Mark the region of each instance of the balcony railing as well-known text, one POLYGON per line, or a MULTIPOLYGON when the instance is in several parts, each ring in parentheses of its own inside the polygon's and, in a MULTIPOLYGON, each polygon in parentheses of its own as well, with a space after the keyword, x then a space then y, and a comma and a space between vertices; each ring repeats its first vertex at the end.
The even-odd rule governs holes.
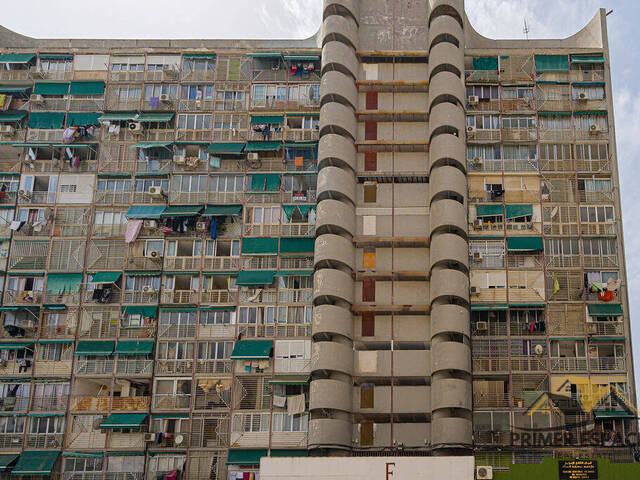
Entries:
POLYGON ((242 258, 242 268, 246 270, 257 270, 264 269, 271 270, 277 268, 278 260, 277 256, 266 256, 246 257, 246 256, 242 258))
POLYGON ((202 259, 200 256, 194 257, 183 256, 185 257, 164 257, 164 269, 176 271, 177 270, 200 270, 202 259))
POLYGON ((27 397, 8 397, 0 398, 0 411, 4 412, 19 411, 26 411, 28 407, 29 403, 29 399, 27 395, 27 397))
POLYGON ((541 357, 530 355, 532 356, 511 356, 511 370, 516 371, 543 371, 547 370, 547 357, 541 357))
POLYGON ((507 372, 509 368, 509 361, 507 357, 492 357, 488 358, 473 358, 473 370, 480 372, 480 371, 487 372, 507 372))
POLYGON ((315 234, 315 224, 299 223, 292 223, 288 224, 282 224, 280 228, 281 228, 281 236, 290 237, 313 237, 315 234))
POLYGON ((57 434, 26 434, 26 448, 52 449, 61 449, 63 446, 64 433, 57 434))
POLYGON ((624 324, 621 322, 587 322, 588 332, 590 335, 603 336, 620 336, 624 335, 624 324))
POLYGON ((0 449, 15 449, 19 450, 22 448, 23 440, 23 434, 0 434, 0 449))
POLYGON ((559 358, 555 357, 550 358, 551 371, 587 371, 587 358, 565 357, 559 358))
POLYGON ((151 402, 151 396, 133 396, 131 397, 114 397, 112 400, 112 410, 117 411, 146 411, 150 408, 151 402))
POLYGON ((195 324, 178 325, 174 324, 164 324, 160 323, 158 335, 163 338, 180 338, 187 337, 191 338, 195 336, 195 332, 196 328, 195 324))
POLYGON ((602 371, 624 371, 626 368, 626 363, 624 358, 606 357, 599 358, 590 358, 590 366, 591 370, 602 371))
POLYGON ((74 371, 78 375, 111 375, 113 371, 114 361, 113 359, 105 360, 89 360, 79 357, 76 361, 74 371))
POLYGON ((234 271, 239 269, 239 257, 205 257, 203 260, 203 269, 207 271, 234 271))
POLYGON ((141 359, 131 360, 118 359, 116 366, 116 375, 126 375, 124 376, 132 375, 151 376, 153 369, 153 360, 149 359, 141 359))
POLYGON ((153 292, 131 291, 123 291, 123 304, 157 304, 158 302, 159 295, 157 291, 153 292))
POLYGON ((74 396, 71 400, 71 411, 83 411, 87 412, 100 411, 106 411, 109 409, 110 397, 82 396, 74 396))
POLYGON ((237 292, 230 291, 226 290, 203 290, 200 295, 200 299, 201 303, 212 304, 232 304, 236 303, 238 296, 237 292))
POLYGON ((35 375, 40 376, 68 376, 71 374, 72 366, 72 360, 61 360, 57 361, 49 360, 42 360, 38 359, 35 364, 35 375))
POLYGON ((161 303, 166 304, 195 304, 198 302, 199 292, 196 290, 174 290, 172 291, 163 291, 161 298, 161 303))
POLYGON ((235 336, 235 330, 236 328, 234 324, 225 325, 209 324, 203 324, 201 323, 198 327, 198 338, 231 338, 235 336))
POLYGON ((230 374, 232 371, 232 360, 206 360, 198 359, 196 362, 196 373, 203 374, 230 374))
POLYGON ((190 405, 191 395, 189 394, 173 393, 171 394, 154 394, 152 402, 152 408, 157 409, 188 409, 190 405))
POLYGON ((193 367, 193 360, 175 360, 157 359, 155 365, 155 375, 191 375, 193 367))
MULTIPOLYGON (((281 325, 279 323, 276 327, 276 335, 281 338, 288 337, 307 337, 311 335, 311 325, 307 324, 281 325)), ((304 367, 309 367, 305 362, 304 367)))
POLYGON ((279 303, 311 303, 313 298, 313 289, 279 289, 279 303))
POLYGON ((504 393, 474 392, 473 397, 473 404, 474 408, 502 408, 510 406, 510 397, 508 393, 504 393))
POLYGON ((41 304, 42 300, 42 291, 32 291, 10 290, 6 290, 5 293, 4 300, 5 304, 12 305, 37 305, 41 304))
POLYGON ((31 410, 46 411, 66 411, 69 395, 56 394, 58 395, 36 396, 32 397, 31 410))

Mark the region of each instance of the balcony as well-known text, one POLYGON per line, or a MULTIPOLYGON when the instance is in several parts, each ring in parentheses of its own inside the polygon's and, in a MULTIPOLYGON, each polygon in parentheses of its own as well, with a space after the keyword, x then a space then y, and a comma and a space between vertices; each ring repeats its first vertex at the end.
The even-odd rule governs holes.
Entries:
POLYGON ((26 191, 24 195, 19 195, 18 200, 19 205, 31 205, 54 204, 56 196, 56 192, 42 191, 26 191))
POLYGON ((156 359, 154 375, 192 375, 193 371, 193 360, 178 360, 156 359))
POLYGON ((132 396, 130 397, 113 397, 112 401, 112 405, 111 409, 114 411, 148 411, 150 407, 151 403, 151 396, 132 396))
POLYGON ((58 143, 62 143, 63 139, 63 130, 43 129, 37 129, 31 128, 27 130, 26 142, 39 142, 58 143))
POLYGON ((28 305, 40 305, 42 302, 42 291, 18 291, 9 289, 5 291, 4 301, 6 305, 19 305, 23 306, 28 305))
POLYGON ((202 290, 200 294, 200 302, 206 304, 236 304, 238 297, 238 293, 233 291, 225 290, 202 290))
POLYGON ((120 98, 114 95, 107 94, 105 98, 105 108, 110 111, 113 110, 136 111, 140 110, 140 105, 141 101, 140 98, 134 99, 128 99, 120 98))
POLYGON ((235 271, 239 269, 239 257, 205 257, 203 260, 203 269, 207 271, 235 271))
POLYGON ((38 376, 70 376, 72 369, 72 360, 61 360, 57 361, 49 360, 44 360, 38 359, 35 364, 34 373, 38 376))
POLYGON ((140 376, 151 377, 153 370, 153 360, 149 359, 127 359, 119 358, 116 363, 116 375, 121 376, 140 376))
POLYGON ((163 291, 161 298, 161 303, 166 304, 197 304, 199 296, 199 291, 195 290, 173 290, 171 291, 163 291))
POLYGON ((168 159, 155 159, 151 158, 147 161, 136 161, 135 173, 139 173, 170 174, 172 161, 168 159))
MULTIPOLYGON (((258 224, 244 223, 244 232, 245 236, 272 237, 280 237, 280 224, 258 224)), ((267 203, 272 203, 270 202, 264 202, 267 203)))
POLYGON ((55 304, 78 305, 80 302, 80 294, 79 292, 59 294, 49 292, 45 292, 43 296, 43 303, 55 304))
POLYGON ((123 291, 123 304, 158 304, 159 295, 157 291, 150 292, 137 291, 123 291))
POLYGON ((82 396, 74 396, 71 400, 71 410, 74 411, 89 412, 108 411, 109 409, 110 397, 82 396))
POLYGON ((545 371, 547 370, 547 358, 532 355, 528 356, 514 356, 513 354, 510 358, 511 362, 511 370, 514 371, 524 372, 545 371))
POLYGON ((74 449, 87 449, 104 451, 107 434, 97 430, 90 430, 87 428, 86 430, 74 431, 69 435, 66 442, 67 444, 67 448, 74 449))
POLYGON ((495 142, 500 141, 501 137, 501 131, 498 129, 477 129, 473 127, 467 127, 467 140, 470 142, 495 142))
POLYGON ((280 226, 281 236, 288 237, 315 237, 315 224, 307 223, 290 223, 288 224, 283 224, 280 226))
POLYGON ((273 270, 277 269, 278 260, 277 256, 244 256, 241 263, 243 269, 248 270, 259 270, 263 269, 268 270, 273 270))
POLYGON ((590 358, 589 361, 590 367, 592 371, 602 371, 606 372, 613 371, 626 371, 626 363, 625 358, 607 357, 600 357, 598 358, 590 358))
POLYGON ((92 237, 123 237, 126 230, 126 224, 94 224, 92 230, 92 237))
POLYGON ((197 100, 189 99, 181 99, 178 103, 178 109, 181 111, 204 112, 202 111, 210 112, 214 110, 214 100, 210 99, 197 100))
POLYGON ((127 433, 115 432, 116 431, 110 433, 107 443, 107 449, 116 449, 131 450, 135 451, 144 450, 145 446, 145 433, 135 432, 127 433))
POLYGON ((506 321, 498 322, 500 321, 485 321, 481 322, 480 329, 479 327, 478 322, 472 322, 472 336, 476 337, 489 336, 507 336, 507 325, 506 321), (486 326, 488 328, 483 328, 486 326))
POLYGON ((184 192, 170 191, 169 194, 169 200, 171 203, 192 204, 201 204, 206 203, 207 199, 207 192, 195 192, 197 191, 184 192))
POLYGON ((42 102, 28 102, 31 106, 31 111, 35 112, 52 111, 66 111, 68 102, 67 98, 44 97, 42 102))
POLYGON ((209 191, 208 196, 208 202, 213 204, 226 203, 238 204, 242 203, 244 193, 240 191, 236 192, 227 192, 209 191))
POLYGON ((532 142, 537 140, 537 132, 536 128, 502 128, 502 141, 519 141, 532 142))
POLYGON ((69 111, 73 112, 76 111, 80 112, 85 111, 96 112, 103 111, 105 103, 103 98, 75 98, 71 97, 69 104, 69 111))
POLYGON ((467 102, 467 111, 470 112, 489 112, 487 111, 498 112, 500 109, 500 99, 481 99, 476 103, 471 103, 467 102))
MULTIPOLYGON (((152 408, 160 410, 179 409, 187 409, 190 407, 191 395, 189 394, 174 393, 170 394, 154 394, 152 402, 152 408)), ((188 375, 192 375, 190 371, 188 375)))
MULTIPOLYGON (((117 318, 109 318, 111 319, 99 320, 101 319, 94 320, 88 319, 88 324, 84 320, 82 323, 79 330, 79 338, 86 339, 86 338, 95 339, 115 338, 117 335, 118 327, 117 322, 117 318)), ((102 311, 98 313, 106 314, 107 313, 102 311)))
POLYGON ((588 334, 595 336, 625 336, 624 326, 623 322, 587 322, 588 334))
POLYGON ((183 337, 193 338, 195 335, 195 320, 193 324, 187 324, 183 325, 160 323, 158 335, 162 338, 185 338, 183 337))
POLYGON ((129 205, 131 202, 131 191, 103 191, 97 190, 95 197, 95 203, 99 205, 129 205))
POLYGON ((313 289, 279 289, 279 303, 311 303, 313 299, 313 289))
POLYGON ((497 83, 499 79, 499 74, 497 70, 465 70, 465 81, 468 83, 497 83))
POLYGON ((274 289, 250 289, 248 290, 241 290, 239 293, 239 301, 242 303, 275 303, 277 296, 277 291, 274 289))
POLYGON ((481 408, 510 408, 510 397, 508 393, 500 393, 478 392, 474 392, 473 397, 473 405, 474 409, 481 408))
POLYGON ((77 357, 75 365, 74 372, 77 375, 99 376, 106 375, 112 375, 114 364, 114 359, 102 360, 87 359, 82 357, 77 357))
POLYGON ((566 371, 570 372, 575 371, 587 371, 587 358, 567 357, 551 357, 550 360, 551 371, 566 371))
POLYGON ((0 434, 0 448, 5 450, 9 449, 14 450, 21 450, 23 442, 23 433, 17 434, 0 434))
POLYGON ((66 411, 67 409, 68 395, 63 395, 57 394, 59 395, 33 396, 32 398, 31 411, 66 411))
POLYGON ((26 448, 51 449, 61 449, 63 446, 64 433, 59 433, 55 434, 26 434, 26 448))
POLYGON ((576 140, 607 140, 609 137, 609 132, 608 128, 604 129, 596 128, 598 129, 591 129, 575 128, 575 134, 576 140))
MULTIPOLYGON (((143 270, 156 271, 161 270, 162 266, 162 257, 154 257, 154 258, 143 256, 129 256, 126 261, 126 270, 143 270)), ((128 293, 135 293, 133 292, 125 292, 125 296, 128 293)))
POLYGON ((319 130, 299 129, 290 129, 286 128, 284 134, 284 140, 290 142, 311 142, 319 140, 319 130))
POLYGON ((0 398, 0 411, 5 412, 15 412, 26 411, 28 407, 29 403, 29 397, 16 396, 14 397, 8 397, 0 398))
POLYGON ((194 257, 184 256, 179 257, 164 257, 164 269, 172 271, 184 270, 191 271, 196 270, 200 270, 202 262, 202 258, 200 256, 194 257))
POLYGON ((282 325, 278 324, 280 325, 276 325, 276 335, 281 338, 285 338, 287 337, 291 338, 302 337, 310 337, 312 332, 312 328, 310 324, 286 325, 282 325))
POLYGON ((509 360, 507 356, 503 357, 484 357, 486 358, 478 357, 479 358, 474 357, 472 360, 474 373, 481 372, 493 373, 500 372, 508 372, 509 368, 509 360))
POLYGON ((198 338, 232 338, 235 336, 235 332, 236 328, 235 324, 228 324, 224 325, 220 324, 203 324, 201 323, 198 327, 198 338))

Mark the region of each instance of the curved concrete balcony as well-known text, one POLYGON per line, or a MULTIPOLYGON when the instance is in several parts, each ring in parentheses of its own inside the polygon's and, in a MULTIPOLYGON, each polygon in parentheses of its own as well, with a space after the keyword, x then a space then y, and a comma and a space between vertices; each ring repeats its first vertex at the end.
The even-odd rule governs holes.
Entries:
POLYGON ((458 21, 453 17, 446 15, 441 15, 432 19, 429 29, 429 36, 428 43, 431 48, 435 39, 436 39, 441 35, 447 35, 455 37, 459 43, 459 47, 464 46, 464 35, 462 27, 458 21))
POLYGON ((471 352, 469 346, 458 342, 439 342, 432 345, 432 361, 433 365, 432 372, 436 372, 446 370, 457 370, 471 374, 471 352))
POLYGON ((356 225, 355 208, 353 205, 335 200, 327 199, 318 203, 317 209, 316 232, 345 232, 353 236, 356 230, 356 225))
POLYGON ((350 339, 353 339, 353 318, 351 313, 348 309, 333 305, 317 305, 313 310, 313 318, 312 331, 313 335, 325 333, 331 335, 340 335, 350 339))
POLYGON ((336 448, 350 449, 351 445, 352 427, 352 423, 347 421, 335 419, 323 419, 314 419, 309 421, 308 444, 309 448, 327 448, 331 447, 336 448))
POLYGON ((430 225, 432 234, 440 229, 457 229, 463 232, 467 232, 467 211, 465 206, 455 200, 447 199, 440 199, 433 202, 430 209, 430 225))
POLYGON ((444 408, 457 408, 472 411, 472 390, 471 383, 463 379, 451 378, 432 380, 432 410, 436 410, 444 408))
POLYGON ((358 73, 359 63, 353 48, 341 42, 331 41, 325 44, 322 51, 323 72, 335 71, 339 71, 348 72, 354 79, 358 79, 358 73))
POLYGON ((442 103, 434 106, 431 111, 430 115, 429 130, 429 135, 430 139, 434 136, 434 132, 440 127, 446 126, 456 128, 461 136, 464 135, 466 123, 464 111, 461 107, 450 103, 442 103))
POLYGON ((352 407, 352 386, 348 383, 342 381, 330 379, 313 380, 310 384, 309 410, 320 409, 325 409, 338 410, 346 412, 350 412, 352 407))
POLYGON ((451 101, 454 99, 463 107, 466 103, 466 90, 462 79, 451 72, 444 71, 434 75, 429 85, 429 97, 428 104, 431 110, 434 106, 434 102, 451 101))
POLYGON ((347 105, 356 110, 358 105, 358 91, 355 82, 353 78, 339 71, 330 71, 323 74, 321 81, 320 96, 321 105, 331 102, 335 102, 347 105))
POLYGON ((314 300, 318 300, 318 304, 326 303, 324 299, 335 300, 341 300, 353 305, 354 300, 354 282, 351 276, 339 270, 327 269, 316 271, 314 277, 314 300))
POLYGON ((449 305, 436 305, 432 307, 431 316, 431 334, 432 338, 440 334, 455 333, 461 333, 469 337, 470 335, 470 317, 469 312, 466 308, 456 305, 451 304, 449 305))
POLYGON ((448 262, 453 261, 468 268, 469 248, 467 241, 458 235, 452 234, 440 234, 433 237, 431 242, 430 251, 430 267, 432 268, 436 265, 442 262, 448 262))
POLYGON ((353 270, 355 269, 355 247, 350 239, 340 236, 332 234, 325 234, 316 238, 315 247, 314 263, 316 266, 320 264, 324 265, 338 263, 353 270))
POLYGON ((358 26, 354 18, 336 15, 332 15, 325 18, 322 29, 323 35, 323 45, 330 41, 338 41, 344 43, 357 51, 359 43, 358 26))
POLYGON ((325 19, 329 16, 333 15, 350 16, 357 20, 359 16, 359 0, 324 0, 323 19, 325 19))
POLYGON ((464 172, 466 172, 466 146, 464 138, 449 134, 438 135, 431 139, 429 150, 430 164, 432 169, 441 163, 453 163, 464 172))
POLYGON ((452 166, 440 166, 433 169, 430 176, 430 191, 431 201, 437 197, 450 197, 452 193, 462 199, 466 199, 468 190, 467 187, 467 178, 465 174, 457 168, 452 166))
POLYGON ((342 169, 338 167, 328 166, 319 171, 317 182, 317 197, 319 201, 326 199, 333 199, 342 201, 347 200, 355 205, 356 191, 356 182, 355 175, 351 171, 342 169))
POLYGON ((432 271, 430 286, 431 303, 442 297, 455 297, 459 300, 468 303, 469 299, 469 279, 467 275, 457 270, 442 269, 432 271))
POLYGON ((311 372, 323 370, 330 371, 341 372, 347 375, 351 376, 353 372, 353 350, 350 346, 335 342, 327 341, 323 342, 317 342, 312 345, 311 372))
POLYGON ((320 112, 320 135, 321 137, 327 134, 349 135, 354 141, 357 137, 357 120, 353 109, 344 105, 337 103, 329 103, 322 106, 320 112))
POLYGON ((327 134, 320 138, 318 149, 318 168, 321 169, 327 166, 333 166, 347 167, 355 171, 357 167, 357 154, 355 145, 352 139, 336 134, 327 134))
POLYGON ((472 422, 464 418, 456 417, 444 417, 442 418, 436 418, 432 419, 431 442, 432 446, 437 447, 445 447, 448 445, 453 445, 457 446, 464 445, 472 445, 472 422))
POLYGON ((459 26, 462 22, 464 11, 464 0, 431 0, 431 13, 429 21, 430 26, 435 20, 441 16, 446 16, 457 17, 459 26))
POLYGON ((452 44, 447 42, 443 42, 434 45, 431 49, 429 57, 429 78, 431 78, 434 71, 435 70, 442 65, 449 65, 459 72, 462 75, 464 71, 464 55, 461 49, 452 44))

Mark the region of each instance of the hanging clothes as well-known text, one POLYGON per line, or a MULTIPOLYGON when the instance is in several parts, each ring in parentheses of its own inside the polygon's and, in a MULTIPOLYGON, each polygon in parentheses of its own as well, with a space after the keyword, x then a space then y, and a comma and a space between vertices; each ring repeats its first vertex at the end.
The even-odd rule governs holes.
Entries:
POLYGON ((143 224, 143 220, 136 219, 132 220, 128 220, 125 235, 125 243, 133 243, 137 238, 142 228, 143 224))
POLYGON ((292 415, 301 414, 305 412, 305 395, 301 394, 287 397, 287 414, 292 415))
POLYGON ((215 240, 217 237, 217 224, 215 219, 212 219, 211 224, 210 236, 211 240, 215 240))
POLYGON ((613 291, 605 290, 606 291, 599 292, 598 295, 598 299, 603 302, 610 302, 614 300, 615 295, 613 291))

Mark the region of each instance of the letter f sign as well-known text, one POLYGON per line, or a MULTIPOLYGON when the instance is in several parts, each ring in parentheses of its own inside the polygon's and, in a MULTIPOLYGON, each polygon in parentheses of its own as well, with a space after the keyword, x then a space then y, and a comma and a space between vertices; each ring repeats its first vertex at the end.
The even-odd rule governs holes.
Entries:
POLYGON ((386 480, 391 480, 391 476, 392 478, 394 473, 392 467, 395 467, 395 463, 391 462, 387 462, 389 463, 386 463, 386 480))

